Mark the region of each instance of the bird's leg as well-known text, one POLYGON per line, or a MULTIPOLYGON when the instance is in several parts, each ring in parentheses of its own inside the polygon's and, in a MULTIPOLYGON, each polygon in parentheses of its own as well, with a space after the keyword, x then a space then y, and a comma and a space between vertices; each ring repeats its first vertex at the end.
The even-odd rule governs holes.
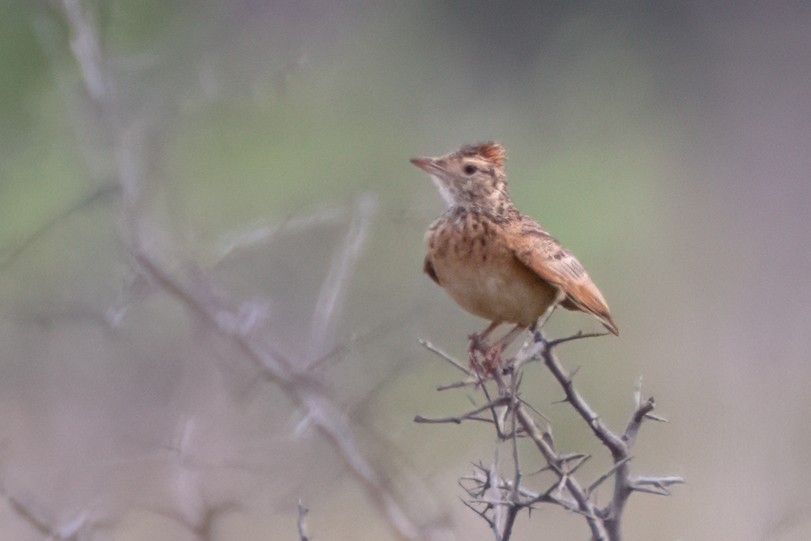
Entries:
POLYGON ((484 330, 479 333, 473 333, 468 336, 470 349, 471 351, 476 350, 482 352, 486 351, 485 344, 485 340, 500 323, 501 322, 494 321, 484 330))
POLYGON ((520 325, 515 325, 510 331, 501 338, 492 344, 487 350, 484 355, 484 368, 489 373, 495 370, 501 363, 501 354, 515 339, 519 335, 528 327, 520 325))
MULTIPOLYGON (((557 302, 553 302, 541 315, 538 320, 532 328, 534 330, 541 330, 553 313, 558 306, 561 300, 564 300, 560 298, 557 302)), ((565 298, 565 295, 562 296, 565 298)))
POLYGON ((485 340, 501 322, 494 321, 484 330, 479 333, 474 333, 469 336, 469 361, 471 368, 482 374, 482 365, 476 357, 476 351, 484 354, 488 351, 485 340))

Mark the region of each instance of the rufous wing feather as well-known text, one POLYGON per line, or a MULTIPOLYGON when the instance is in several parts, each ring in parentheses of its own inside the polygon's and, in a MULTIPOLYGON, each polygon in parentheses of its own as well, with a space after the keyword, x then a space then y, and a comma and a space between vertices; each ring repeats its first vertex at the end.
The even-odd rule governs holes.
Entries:
POLYGON ((571 310, 579 310, 594 315, 612 334, 619 335, 618 329, 611 317, 606 300, 577 259, 556 240, 531 219, 521 215, 521 219, 515 222, 513 234, 507 236, 511 241, 511 248, 518 259, 543 279, 561 289, 566 296, 560 305, 571 310))

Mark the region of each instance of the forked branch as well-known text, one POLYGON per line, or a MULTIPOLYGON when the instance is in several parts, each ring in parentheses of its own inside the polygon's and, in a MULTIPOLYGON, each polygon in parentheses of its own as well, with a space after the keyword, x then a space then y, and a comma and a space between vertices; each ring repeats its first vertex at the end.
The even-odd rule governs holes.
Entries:
POLYGON ((458 424, 469 421, 492 421, 500 445, 510 445, 511 477, 500 473, 505 466, 496 459, 488 469, 478 464, 473 475, 459 481, 469 497, 464 503, 485 521, 497 541, 509 541, 518 514, 542 504, 553 505, 582 516, 590 530, 592 541, 620 541, 623 512, 628 499, 634 491, 668 496, 670 486, 683 483, 683 478, 676 476, 633 477, 630 468, 632 447, 644 420, 665 420, 652 414, 655 404, 652 397, 642 399, 641 382, 637 384, 633 411, 623 433, 617 433, 608 428, 573 384, 576 371, 570 372, 565 369, 556 355, 557 346, 575 340, 593 337, 602 334, 580 334, 548 341, 536 330, 532 341, 486 380, 429 342, 421 341, 422 345, 464 373, 468 378, 458 383, 441 386, 440 390, 473 387, 481 394, 484 403, 465 413, 430 419, 420 416, 415 417, 415 422, 436 424, 447 423, 458 424), (550 426, 542 429, 537 418, 547 418, 521 397, 519 391, 523 371, 531 360, 540 360, 564 392, 563 403, 568 403, 585 422, 595 437, 610 453, 613 466, 585 486, 577 477, 578 469, 592 456, 586 453, 562 453, 558 450, 550 426), (540 490, 530 488, 527 475, 522 474, 517 443, 518 437, 530 439, 546 464, 538 473, 552 476, 540 490), (612 498, 601 507, 594 497, 595 491, 609 479, 613 481, 612 498), (489 410, 490 416, 482 415, 489 410))

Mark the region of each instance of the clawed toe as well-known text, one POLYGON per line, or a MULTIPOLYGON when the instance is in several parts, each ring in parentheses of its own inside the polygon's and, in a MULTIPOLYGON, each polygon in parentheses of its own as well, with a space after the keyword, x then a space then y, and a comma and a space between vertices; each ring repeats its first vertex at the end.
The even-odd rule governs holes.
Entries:
POLYGON ((488 372, 486 368, 487 361, 484 355, 486 350, 482 348, 481 344, 476 339, 476 335, 471 335, 468 354, 469 358, 469 366, 474 372, 480 376, 486 376, 488 372), (483 355, 484 359, 480 360, 483 355))
POLYGON ((484 354, 484 367, 487 373, 490 374, 494 373, 501 365, 501 356, 503 349, 500 344, 496 344, 488 349, 484 354))
POLYGON ((492 344, 487 344, 486 339, 498 325, 498 322, 494 322, 480 333, 473 333, 468 336, 469 342, 469 360, 471 369, 481 376, 488 377, 492 376, 501 366, 502 361, 501 357, 504 350, 525 327, 517 325, 509 332, 504 336, 492 344))
POLYGON ((485 346, 485 343, 480 334, 476 333, 468 335, 469 343, 469 350, 471 353, 476 352, 485 353, 487 350, 485 346))
POLYGON ((484 347, 481 343, 474 344, 471 339, 471 346, 469 350, 469 362, 471 369, 481 376, 489 377, 498 369, 501 364, 501 354, 503 350, 502 346, 498 344, 490 347, 484 347))

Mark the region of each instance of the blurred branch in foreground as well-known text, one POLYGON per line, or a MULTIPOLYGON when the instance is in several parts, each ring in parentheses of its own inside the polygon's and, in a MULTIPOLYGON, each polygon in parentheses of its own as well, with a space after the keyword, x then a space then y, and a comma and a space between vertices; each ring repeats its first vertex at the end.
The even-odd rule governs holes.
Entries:
POLYGON ((423 345, 465 374, 465 380, 438 388, 444 390, 471 387, 480 391, 483 404, 465 413, 443 418, 415 417, 416 423, 457 424, 469 421, 491 424, 501 445, 507 445, 512 460, 510 473, 502 473, 503 466, 496 460, 489 466, 477 464, 472 475, 461 479, 460 483, 469 498, 464 503, 486 522, 497 541, 510 540, 517 515, 524 509, 528 511, 541 504, 551 504, 582 516, 590 528, 592 541, 620 541, 623 512, 628 499, 634 491, 668 496, 670 486, 683 483, 683 478, 676 476, 633 476, 630 471, 631 449, 644 419, 665 420, 653 415, 654 401, 652 397, 642 399, 640 381, 635 392, 635 406, 624 432, 618 434, 608 428, 575 387, 573 381, 576 371, 569 373, 562 366, 555 353, 556 346, 566 342, 601 335, 581 334, 554 340, 546 340, 537 330, 532 341, 492 374, 492 381, 481 375, 479 371, 469 369, 424 340, 423 345), (585 487, 575 476, 581 466, 591 458, 586 452, 562 453, 558 450, 549 425, 542 431, 536 418, 542 415, 520 396, 524 365, 533 360, 541 360, 565 393, 564 403, 568 403, 587 424, 594 435, 611 454, 613 465, 585 487), (522 472, 518 442, 518 438, 529 438, 546 464, 538 473, 550 473, 551 481, 541 490, 531 490, 526 483, 526 475, 522 472), (614 484, 612 498, 603 506, 597 502, 596 489, 612 477, 614 484))
MULTIPOLYGON (((360 444, 357 432, 341 405, 332 398, 330 390, 310 369, 312 363, 334 347, 331 339, 349 281, 365 240, 376 203, 373 196, 360 196, 342 248, 337 251, 320 291, 309 331, 310 349, 306 359, 289 359, 269 342, 266 321, 261 310, 233 299, 220 288, 197 262, 183 259, 166 239, 166 234, 149 217, 145 202, 153 195, 146 190, 155 188, 154 184, 147 185, 146 178, 160 176, 149 154, 150 142, 159 129, 154 110, 140 109, 130 102, 112 62, 105 57, 99 32, 90 7, 80 0, 61 0, 59 6, 69 29, 72 55, 78 67, 86 97, 95 109, 93 117, 77 118, 89 128, 105 135, 105 149, 113 166, 116 184, 120 186, 121 208, 119 236, 135 271, 153 288, 171 296, 199 321, 254 367, 263 380, 274 385, 299 409, 304 411, 305 423, 322 435, 366 494, 371 505, 385 520, 397 539, 453 539, 443 519, 412 511, 409 498, 416 498, 413 494, 401 495, 394 490, 385 468, 370 457, 370 452, 360 444)), ((177 511, 171 517, 184 525, 200 540, 210 537, 211 516, 223 509, 216 506, 188 514, 183 507, 194 508, 193 502, 177 502, 177 511)), ((18 505, 19 514, 46 537, 62 539, 74 535, 74 530, 63 535, 32 513, 28 507, 18 505)), ((196 499, 196 484, 181 470, 176 478, 182 482, 174 497, 196 499)), ((303 540, 303 514, 300 509, 299 523, 303 540)), ((231 242, 224 250, 223 257, 236 246, 231 242)), ((15 499, 7 493, 6 498, 14 505, 15 499)), ((176 466, 182 468, 183 459, 176 466)))
POLYGON ((300 541, 310 541, 310 538, 307 533, 306 520, 305 522, 306 515, 309 511, 302 503, 300 500, 297 507, 298 511, 298 517, 297 524, 299 536, 300 541))

